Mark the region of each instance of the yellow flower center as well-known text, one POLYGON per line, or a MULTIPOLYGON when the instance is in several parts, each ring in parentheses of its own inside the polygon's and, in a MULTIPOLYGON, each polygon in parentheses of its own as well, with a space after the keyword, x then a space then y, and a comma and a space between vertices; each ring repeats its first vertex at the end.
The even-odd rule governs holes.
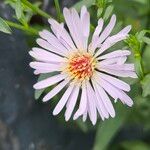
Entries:
POLYGON ((93 74, 95 68, 96 62, 95 58, 89 53, 85 52, 77 52, 70 56, 69 61, 68 61, 66 70, 69 75, 70 75, 72 79, 77 79, 81 81, 85 80, 83 79, 87 79, 89 80, 93 74))

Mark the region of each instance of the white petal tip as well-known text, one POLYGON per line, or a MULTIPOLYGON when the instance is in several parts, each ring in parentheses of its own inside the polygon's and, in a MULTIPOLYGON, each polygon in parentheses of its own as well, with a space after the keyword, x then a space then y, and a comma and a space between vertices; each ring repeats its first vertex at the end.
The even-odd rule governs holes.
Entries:
POLYGON ((54 109, 53 114, 55 116, 59 113, 54 109))
POLYGON ((33 55, 33 51, 30 51, 28 52, 31 57, 33 55))
POLYGON ((93 127, 96 123, 96 121, 92 121, 92 122, 93 127))
POLYGON ((46 101, 50 100, 44 97, 42 101, 44 102, 48 102, 46 101))
POLYGON ((112 19, 115 23, 116 19, 116 15, 114 13, 111 18, 111 21, 112 19))
POLYGON ((74 114, 73 120, 76 120, 78 117, 75 115, 74 114))
POLYGON ((51 23, 55 20, 51 18, 47 20, 49 21, 48 22, 51 24, 53 24, 51 23))
POLYGON ((69 10, 69 9, 65 7, 63 10, 63 13, 67 13, 69 10))
POLYGON ((69 119, 70 117, 65 116, 65 120, 66 122, 70 120, 69 119))
POLYGON ((33 86, 34 89, 38 89, 36 84, 34 85, 33 86))
POLYGON ((134 103, 133 102, 133 101, 127 104, 129 107, 132 107, 134 103))
POLYGON ((113 119, 116 115, 115 114, 111 114, 111 116, 113 119))
POLYGON ((33 67, 33 62, 30 62, 29 65, 32 69, 33 67))
POLYGON ((39 89, 44 89, 42 88, 37 84, 39 83, 37 83, 33 85, 33 88, 38 90, 39 89))
POLYGON ((40 41, 39 37, 36 41, 37 44, 40 44, 41 39, 40 41))

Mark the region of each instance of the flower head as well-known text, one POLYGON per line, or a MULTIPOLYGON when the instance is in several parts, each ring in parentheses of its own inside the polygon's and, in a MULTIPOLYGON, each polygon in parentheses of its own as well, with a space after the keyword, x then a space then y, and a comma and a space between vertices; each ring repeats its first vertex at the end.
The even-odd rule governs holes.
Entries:
POLYGON ((96 124, 98 114, 103 120, 110 117, 115 117, 115 111, 113 107, 112 103, 108 95, 109 95, 115 100, 120 99, 123 104, 127 104, 128 106, 132 106, 133 102, 130 98, 125 92, 130 91, 130 86, 116 77, 129 77, 136 78, 136 75, 134 71, 134 65, 125 63, 128 55, 130 55, 130 50, 118 50, 108 53, 103 54, 105 51, 118 42, 127 38, 128 34, 131 29, 131 26, 127 26, 118 33, 114 35, 110 35, 115 25, 116 21, 116 17, 114 14, 111 18, 110 21, 106 27, 104 27, 104 22, 102 18, 99 19, 97 27, 96 27, 90 42, 89 43, 90 23, 90 16, 85 6, 83 6, 79 15, 75 9, 70 9, 64 8, 63 12, 66 24, 68 28, 69 32, 65 29, 63 23, 59 23, 53 19, 48 20, 51 26, 52 32, 45 30, 39 33, 41 38, 37 39, 37 43, 42 48, 34 48, 29 52, 31 56, 35 58, 35 61, 30 63, 30 66, 35 69, 34 74, 41 74, 53 72, 56 72, 57 74, 44 80, 40 81, 34 85, 34 89, 41 89, 46 88, 53 85, 56 85, 43 99, 44 102, 49 100, 57 94, 63 89, 65 89, 63 95, 56 106, 53 112, 54 115, 57 115, 64 107, 66 104, 65 119, 67 122, 73 113, 78 100, 79 102, 79 106, 74 115, 72 119, 77 119, 78 117, 83 116, 83 120, 85 121, 88 115, 93 124, 96 124))

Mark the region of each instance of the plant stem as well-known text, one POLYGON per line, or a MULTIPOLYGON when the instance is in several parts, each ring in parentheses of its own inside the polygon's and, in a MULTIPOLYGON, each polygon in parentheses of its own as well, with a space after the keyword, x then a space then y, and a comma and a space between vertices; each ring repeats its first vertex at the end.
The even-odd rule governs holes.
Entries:
POLYGON ((27 6, 35 12, 40 15, 46 18, 51 18, 51 16, 37 7, 35 6, 27 0, 21 0, 23 4, 27 6))
POLYGON ((36 35, 38 34, 38 31, 31 27, 26 27, 16 23, 6 20, 5 20, 7 24, 11 27, 13 27, 17 29, 18 29, 29 32, 30 33, 36 35))
POLYGON ((59 2, 59 0, 54 0, 56 10, 57 14, 57 18, 60 23, 61 20, 61 12, 59 2))

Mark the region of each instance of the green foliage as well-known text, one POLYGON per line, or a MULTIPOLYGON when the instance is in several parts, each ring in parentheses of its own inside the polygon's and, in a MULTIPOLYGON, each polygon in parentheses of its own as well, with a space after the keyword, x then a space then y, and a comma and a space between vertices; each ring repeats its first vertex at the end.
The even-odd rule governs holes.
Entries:
POLYGON ((126 141, 122 143, 121 144, 121 148, 125 150, 149 150, 150 146, 150 145, 147 144, 141 141, 126 141))
POLYGON ((95 4, 95 0, 81 0, 80 2, 76 3, 73 7, 78 11, 80 11, 81 7, 84 5, 89 8, 90 7, 95 4))
POLYGON ((6 20, 3 20, 0 16, 0 31, 8 34, 11 34, 11 30, 9 26, 5 21, 6 20))
POLYGON ((22 15, 22 9, 21 0, 17 0, 16 3, 15 11, 16 13, 17 18, 20 19, 22 15))
POLYGON ((60 22, 64 21, 63 20, 63 15, 61 13, 59 2, 59 0, 54 0, 56 10, 57 14, 57 20, 60 22))
POLYGON ((85 123, 80 119, 79 119, 75 121, 78 126, 82 131, 86 133, 88 130, 88 125, 85 123))
POLYGON ((142 83, 142 87, 143 91, 142 95, 145 97, 149 95, 150 95, 150 74, 147 74, 141 82, 142 83))
POLYGON ((106 9, 103 17, 104 20, 107 20, 112 14, 114 7, 113 5, 109 5, 106 9))
POLYGON ((137 74, 139 78, 139 79, 143 79, 144 75, 144 74, 142 66, 141 53, 141 44, 136 36, 132 35, 130 35, 128 39, 126 41, 127 45, 128 44, 132 51, 133 51, 135 60, 134 59, 135 69, 137 74))
POLYGON ((114 118, 109 118, 109 119, 104 121, 99 124, 96 134, 95 142, 93 150, 106 150, 110 142, 113 138, 117 132, 118 132, 125 122, 127 115, 128 117, 129 111, 126 110, 125 106, 120 105, 120 103, 117 103, 116 106, 117 114, 116 112, 116 117, 114 118))
MULTIPOLYGON (((6 0, 5 2, 6 4, 11 6, 15 11, 14 19, 15 17, 19 22, 25 26, 29 26, 28 25, 33 15, 35 15, 35 12, 29 7, 23 3, 22 4, 22 0, 6 0)), ((36 2, 32 4, 33 6, 38 8, 41 4, 40 2, 36 2)))
POLYGON ((112 14, 114 7, 111 0, 96 0, 95 5, 97 8, 97 18, 100 18, 101 17, 106 21, 112 14))

